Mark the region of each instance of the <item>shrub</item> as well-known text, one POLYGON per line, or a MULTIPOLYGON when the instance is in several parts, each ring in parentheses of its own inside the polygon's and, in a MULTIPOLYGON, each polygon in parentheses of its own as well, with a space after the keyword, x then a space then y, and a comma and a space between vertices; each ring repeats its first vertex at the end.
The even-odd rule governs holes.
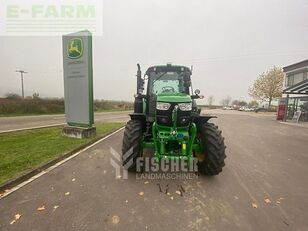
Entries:
MULTIPOLYGON (((55 98, 49 99, 51 98, 39 98, 38 94, 33 97, 28 97, 24 99, 20 98, 18 95, 9 93, 6 98, 0 98, 0 115, 4 116, 7 115, 42 114, 55 114, 64 113, 64 99, 55 98)), ((94 100, 94 111, 113 110, 129 110, 133 109, 133 103, 129 102, 122 101, 102 100, 94 100)))

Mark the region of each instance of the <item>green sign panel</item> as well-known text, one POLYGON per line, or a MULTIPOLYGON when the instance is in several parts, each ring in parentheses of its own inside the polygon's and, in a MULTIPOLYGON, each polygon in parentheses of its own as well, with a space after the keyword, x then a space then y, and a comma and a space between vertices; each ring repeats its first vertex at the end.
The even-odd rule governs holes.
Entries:
POLYGON ((64 88, 65 108, 66 120, 69 126, 90 127, 94 124, 93 103, 93 89, 92 44, 92 35, 88 30, 66 35, 63 36, 63 58, 64 88))

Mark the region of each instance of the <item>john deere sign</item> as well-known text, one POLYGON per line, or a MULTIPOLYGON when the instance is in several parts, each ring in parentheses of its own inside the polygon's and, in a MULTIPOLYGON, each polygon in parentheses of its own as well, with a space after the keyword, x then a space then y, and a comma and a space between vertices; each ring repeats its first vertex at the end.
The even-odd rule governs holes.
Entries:
POLYGON ((82 57, 83 53, 83 40, 79 38, 74 38, 69 40, 68 47, 67 46, 68 57, 72 59, 76 59, 82 57))
POLYGON ((93 124, 93 85, 92 62, 92 37, 90 31, 83 31, 63 36, 63 56, 64 78, 65 113, 68 125, 82 127, 91 127, 93 124))

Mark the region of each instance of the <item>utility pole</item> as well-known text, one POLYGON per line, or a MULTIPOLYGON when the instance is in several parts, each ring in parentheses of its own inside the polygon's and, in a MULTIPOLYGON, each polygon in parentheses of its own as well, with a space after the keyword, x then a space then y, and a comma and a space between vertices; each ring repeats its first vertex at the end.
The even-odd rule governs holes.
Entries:
POLYGON ((24 89, 23 74, 29 73, 23 70, 16 70, 17 73, 18 71, 21 75, 21 79, 22 89, 22 98, 24 98, 24 89))

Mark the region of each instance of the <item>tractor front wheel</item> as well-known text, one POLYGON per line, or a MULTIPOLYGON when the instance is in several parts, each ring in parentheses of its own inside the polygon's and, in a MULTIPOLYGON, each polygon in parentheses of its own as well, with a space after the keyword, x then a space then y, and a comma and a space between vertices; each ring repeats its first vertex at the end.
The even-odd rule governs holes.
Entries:
POLYGON ((203 151, 202 153, 195 153, 198 160, 198 170, 201 174, 210 175, 218 175, 222 170, 225 165, 224 160, 226 158, 225 151, 226 147, 224 143, 224 139, 221 132, 218 127, 211 123, 205 123, 198 128, 198 138, 200 139, 203 151))
POLYGON ((140 144, 142 140, 142 125, 141 121, 133 120, 131 120, 127 122, 125 129, 123 138, 122 151, 122 161, 123 167, 127 170, 131 172, 135 172, 136 170, 136 166, 137 158, 141 156, 142 156, 142 149, 140 145, 140 144))

